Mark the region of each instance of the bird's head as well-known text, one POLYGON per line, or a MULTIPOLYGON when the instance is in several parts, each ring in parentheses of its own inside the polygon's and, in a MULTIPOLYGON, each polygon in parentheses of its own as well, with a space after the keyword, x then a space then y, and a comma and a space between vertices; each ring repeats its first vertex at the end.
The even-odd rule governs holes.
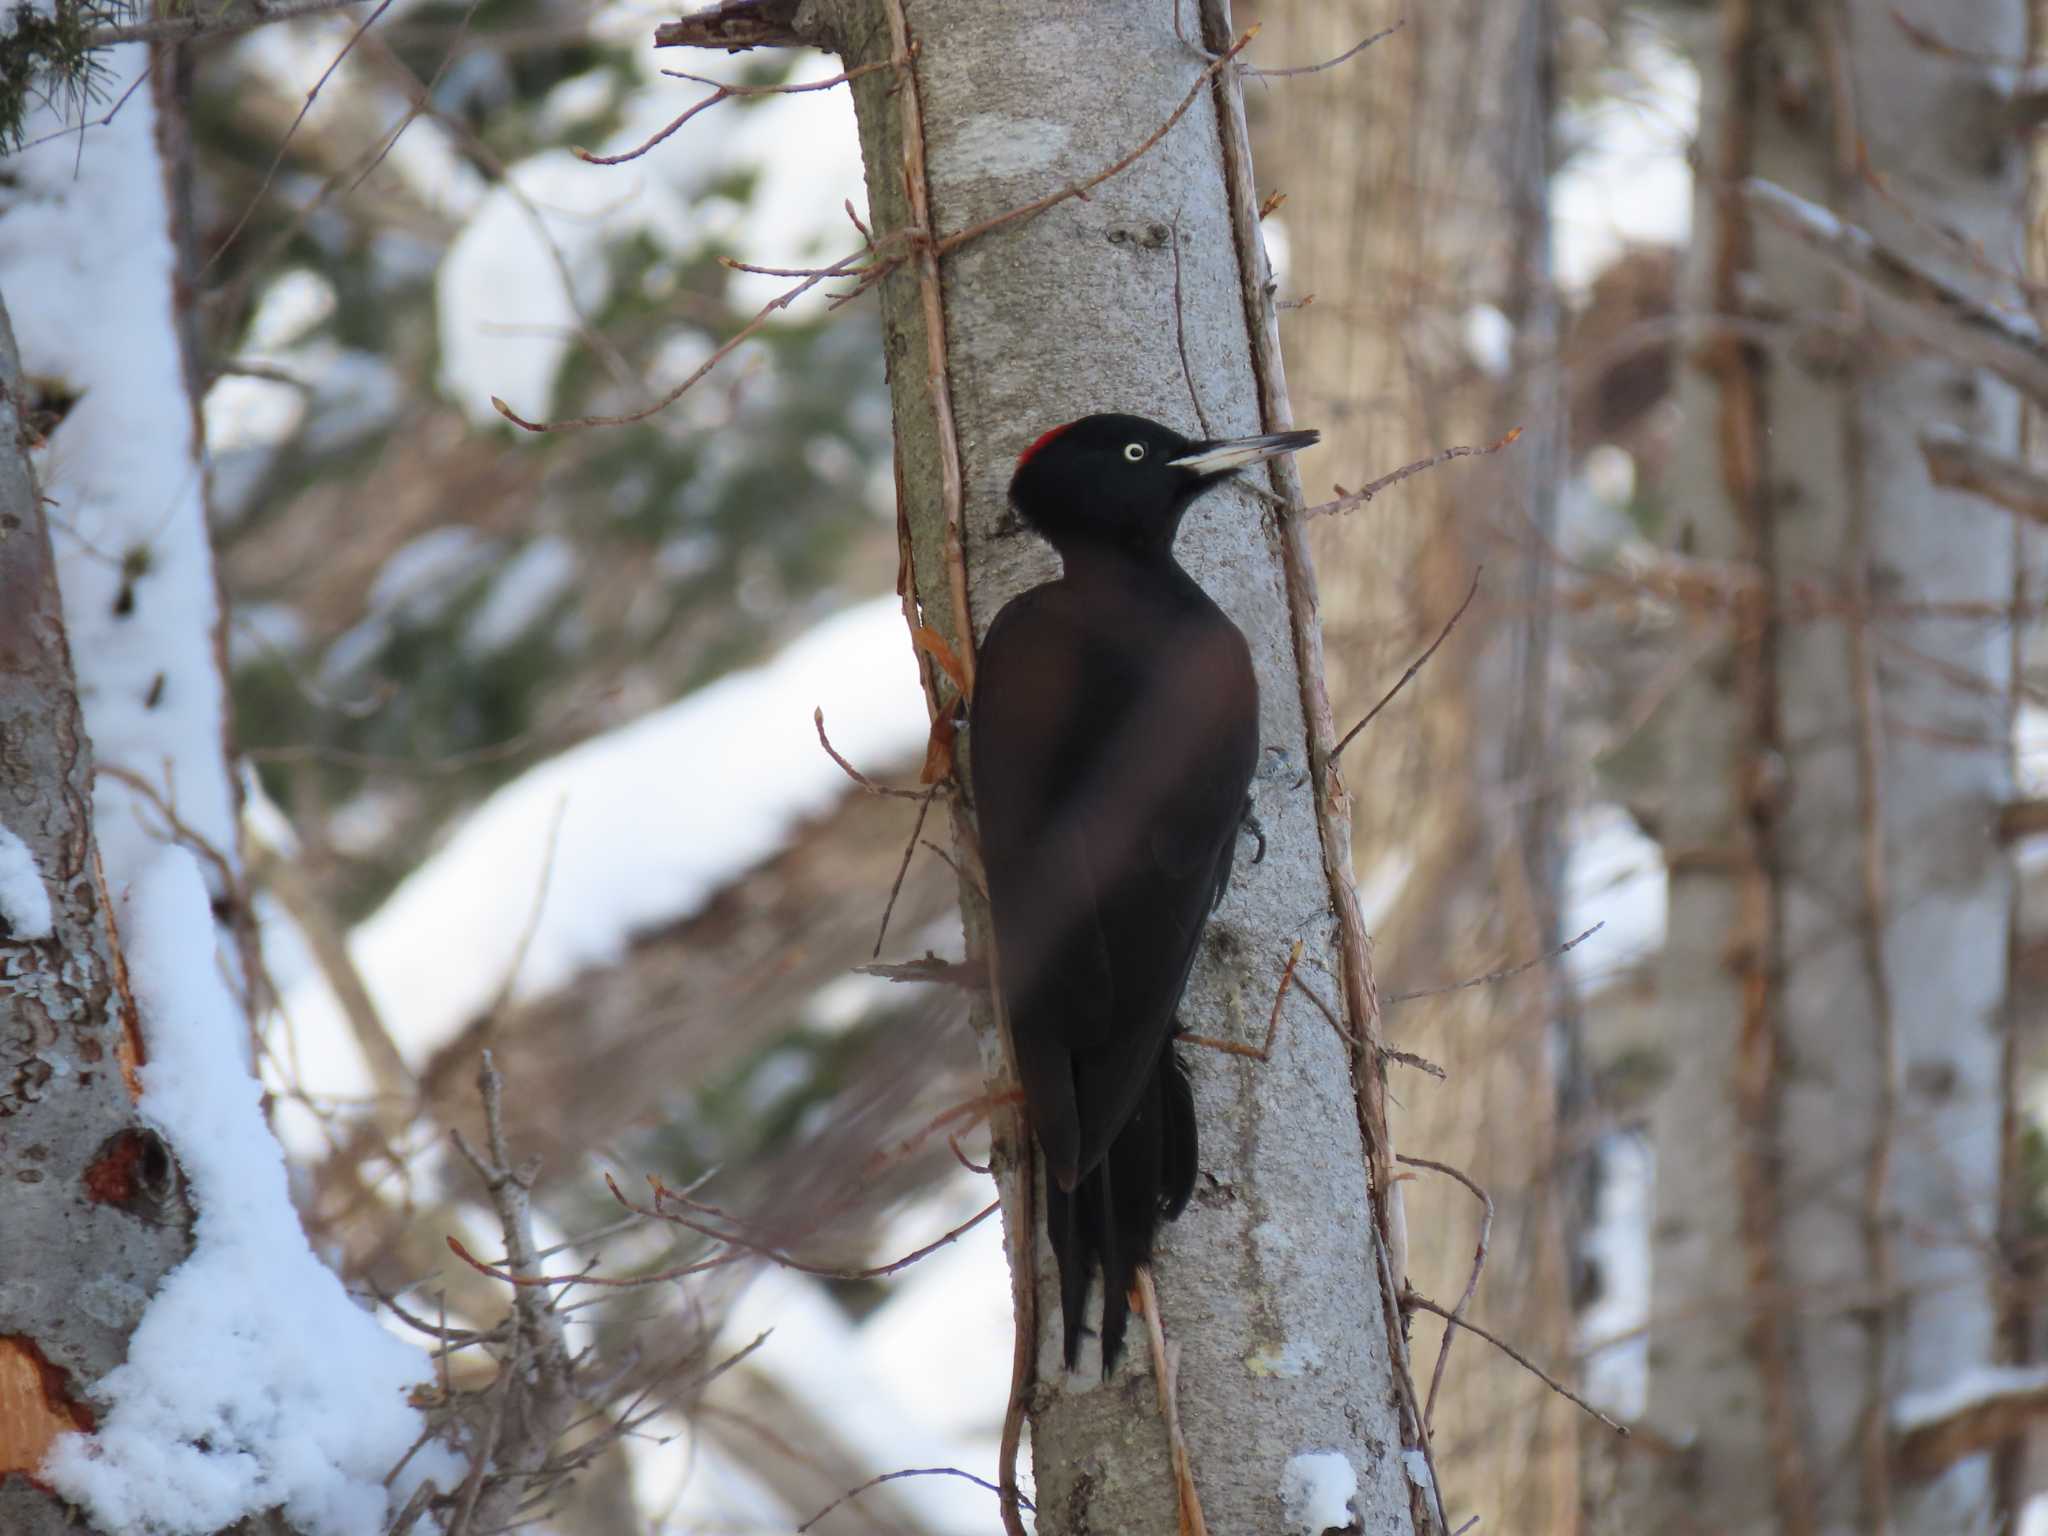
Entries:
POLYGON ((1312 445, 1320 436, 1313 430, 1204 441, 1189 439, 1156 422, 1128 414, 1096 414, 1062 425, 1043 434, 1020 455, 1010 486, 1010 499, 1020 517, 1064 555, 1092 548, 1117 548, 1144 555, 1169 555, 1182 516, 1195 496, 1233 471, 1312 445))

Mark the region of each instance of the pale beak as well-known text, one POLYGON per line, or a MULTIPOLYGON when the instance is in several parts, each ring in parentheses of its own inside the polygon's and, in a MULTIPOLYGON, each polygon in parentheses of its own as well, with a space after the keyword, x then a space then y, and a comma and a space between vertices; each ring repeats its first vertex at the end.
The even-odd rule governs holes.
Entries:
POLYGON ((1168 462, 1173 467, 1185 469, 1204 477, 1220 475, 1308 447, 1319 441, 1320 433, 1314 430, 1298 430, 1200 443, 1190 452, 1168 462))

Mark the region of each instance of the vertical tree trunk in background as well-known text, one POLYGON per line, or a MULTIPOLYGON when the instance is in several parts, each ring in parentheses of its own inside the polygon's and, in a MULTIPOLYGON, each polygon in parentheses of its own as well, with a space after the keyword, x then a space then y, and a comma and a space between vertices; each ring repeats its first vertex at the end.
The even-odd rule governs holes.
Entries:
POLYGON ((0 1188, 6 1237, 0 1244, 0 1529, 17 1536, 75 1530, 69 1511, 35 1476, 55 1436, 92 1423, 84 1390, 124 1360, 129 1336, 160 1279, 187 1253, 187 1226, 148 1209, 168 1171, 168 1153, 135 1113, 133 1005, 119 989, 90 819, 92 766, 65 637, 47 523, 26 455, 31 436, 12 328, 0 307, 0 825, 27 849, 50 905, 50 932, 30 937, 0 911, 0 1188))
POLYGON ((1995 834, 1995 807, 2010 794, 2010 638, 2003 622, 1910 612, 1916 603, 2008 604, 2013 590, 2014 531, 1991 503, 1930 487, 1917 440, 1943 426, 2005 454, 2017 448, 2019 408, 2004 384, 1901 342, 1832 273, 1736 199, 1743 178, 1760 176, 1833 209, 1986 301, 2015 298, 1993 272, 2023 249, 2023 162, 1979 61, 2020 58, 2026 43, 2025 0, 1860 0, 1839 6, 1729 0, 1703 63, 1701 182, 1686 290, 1689 310, 1744 316, 1741 339, 1705 326, 1690 339, 1681 391, 1686 433, 1670 478, 1676 547, 1754 582, 1725 645, 1676 692, 1665 714, 1671 928, 1659 988, 1668 1079, 1652 1113, 1657 1163, 1649 1416, 1661 1432, 1693 1442, 1689 1456, 1640 1464, 1648 1494, 1629 1529, 1946 1533, 2004 1528, 1988 1455, 1911 1477, 1895 1464, 1889 1419, 1900 1395, 1952 1385, 1996 1355, 2003 1013, 2011 868, 1995 834), (1893 11, 1945 45, 1917 46, 1893 11), (1883 190, 1856 174, 1864 151, 1883 190))
MULTIPOLYGON (((1441 631, 1484 564, 1483 590, 1443 648, 1346 752, 1342 765, 1355 797, 1355 848, 1384 991, 1396 993, 1484 973, 1548 947, 1556 924, 1545 746, 1551 568, 1529 540, 1554 508, 1559 431, 1546 213, 1550 16, 1545 0, 1454 0, 1422 7, 1372 0, 1333 5, 1294 0, 1263 6, 1262 50, 1275 65, 1317 63, 1398 22, 1402 28, 1353 60, 1319 73, 1265 83, 1250 96, 1267 192, 1286 192, 1290 294, 1315 298, 1282 321, 1300 415, 1326 431, 1304 468, 1316 500, 1334 479, 1349 487, 1448 444, 1492 441, 1519 423, 1526 436, 1500 456, 1435 469, 1318 528, 1316 543, 1338 727, 1348 729, 1441 631), (1472 315, 1515 324, 1514 360, 1486 364, 1466 342, 1472 315)), ((1387 1018, 1389 1042, 1443 1065, 1448 1084, 1396 1067, 1396 1142, 1402 1152, 1459 1166, 1489 1190, 1499 1211, 1472 1316, 1544 1361, 1566 1358, 1569 1316, 1560 1244, 1548 985, 1541 968, 1508 983, 1395 1005, 1387 1018)), ((1458 1340, 1436 1411, 1437 1448, 1451 1518, 1530 1533, 1569 1530, 1576 1511, 1576 1410, 1470 1334, 1458 1340)), ((1479 1204, 1458 1184, 1426 1170, 1406 1188, 1412 1284, 1446 1306, 1456 1303, 1471 1269, 1479 1204)), ((1425 1378, 1442 1334, 1438 1319, 1417 1315, 1412 1350, 1425 1378)))
MULTIPOLYGON (((978 237, 929 265, 913 258, 882 289, 902 494, 922 620, 961 643, 963 618, 980 634, 1008 598, 1053 573, 1049 550, 1003 529, 1007 482, 1018 452, 1049 426, 1105 408, 1146 413, 1199 436, 1284 426, 1285 385, 1256 355, 1271 314, 1246 181, 1227 169, 1225 144, 1239 126, 1234 81, 1202 83, 1183 119, 1129 169, 1076 198, 978 237), (946 463, 955 441, 963 492, 964 594, 947 556, 946 463)), ((1189 1050, 1204 1145, 1196 1201, 1166 1233, 1157 1273, 1165 1329, 1179 1349, 1179 1406, 1212 1530, 1286 1531, 1280 1490, 1290 1457, 1337 1450, 1359 1483, 1353 1506, 1366 1530, 1411 1530, 1426 1505, 1401 1451, 1414 1442, 1394 1381, 1400 1341, 1378 1251, 1359 1104, 1374 1102, 1376 1062, 1358 1066, 1339 1035, 1298 994, 1288 1002, 1271 1063, 1189 1050)), ((1230 34, 1225 7, 1124 0, 1053 13, 1005 0, 903 0, 916 55, 914 92, 891 71, 861 78, 856 95, 877 237, 907 226, 927 185, 934 229, 955 232, 1104 170, 1160 129, 1230 34), (922 156, 905 138, 921 117, 922 156)), ((1247 633, 1261 678, 1263 742, 1275 749, 1253 792, 1270 846, 1262 864, 1245 861, 1210 928, 1181 1016, 1189 1031, 1257 1042, 1296 936, 1327 991, 1343 966, 1329 913, 1349 858, 1326 850, 1317 813, 1317 646, 1295 632, 1305 598, 1286 576, 1300 537, 1244 489, 1221 489, 1196 507, 1179 542, 1180 557, 1247 633)), ((1139 1346, 1110 1383, 1061 1370, 1051 1260, 1035 1225, 1039 1382, 1031 1402, 1039 1532, 1167 1533, 1179 1529, 1166 1441, 1139 1346)), ((844 0, 816 8, 829 40, 851 66, 891 58, 894 0, 844 0)))

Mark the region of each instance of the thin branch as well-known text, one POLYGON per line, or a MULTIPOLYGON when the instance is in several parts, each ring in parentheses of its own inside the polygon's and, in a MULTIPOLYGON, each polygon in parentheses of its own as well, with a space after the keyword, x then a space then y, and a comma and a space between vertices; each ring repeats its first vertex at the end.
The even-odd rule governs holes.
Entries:
MULTIPOLYGON (((941 1475, 962 1478, 999 1496, 1003 1491, 998 1486, 963 1470, 949 1466, 941 1467, 903 1469, 874 1477, 841 1495, 796 1528, 797 1536, 803 1536, 833 1511, 857 1496, 879 1485, 904 1478, 941 1475)), ((1018 1495, 1024 1507, 1035 1511, 1035 1505, 1018 1495)))
POLYGON ((1351 728, 1332 750, 1330 759, 1333 763, 1346 748, 1417 674, 1443 644, 1473 602, 1479 590, 1484 567, 1476 568, 1468 592, 1435 639, 1359 722, 1351 728))
POLYGON ((1605 925, 1604 919, 1563 944, 1536 957, 1507 967, 1459 982, 1407 992, 1388 995, 1384 1001, 1389 1005, 1499 983, 1513 978, 1570 952, 1602 930, 1605 925))
MULTIPOLYGON (((1630 1431, 1535 1364, 1514 1347, 1479 1325, 1468 1320, 1457 1320, 1457 1325, 1489 1343, 1541 1380, 1554 1391, 1625 1438, 1630 1431)), ((1452 1312, 1410 1288, 1402 1292, 1401 1305, 1426 1311, 1450 1321, 1454 1321, 1452 1312)))
POLYGON ((1416 1053, 1393 1048, 1384 1048, 1381 1052, 1383 1059, 1421 1071, 1439 1081, 1447 1081, 1449 1075, 1443 1067, 1416 1053))
POLYGON ((1177 1412, 1177 1347, 1170 1349, 1165 1338, 1154 1279, 1149 1265, 1140 1265, 1134 1273, 1153 1364, 1157 1403, 1168 1437, 1170 1460, 1177 1492, 1180 1536, 1208 1536, 1208 1530, 1192 1472, 1191 1459, 1177 1412))
POLYGON ((1308 507, 1297 515, 1304 519, 1341 513, 1370 502, 1382 491, 1413 476, 1459 458, 1494 454, 1516 442, 1524 430, 1518 426, 1494 443, 1482 446, 1459 445, 1446 448, 1437 453, 1405 465, 1375 480, 1356 492, 1347 492, 1340 485, 1334 488, 1337 493, 1334 499, 1308 507))
POLYGON ((902 0, 887 0, 886 11, 894 59, 901 66, 897 89, 902 145, 901 175, 911 225, 926 350, 926 394, 931 408, 939 474, 944 538, 943 552, 951 607, 953 649, 961 675, 962 696, 971 696, 974 672, 974 641, 964 547, 964 475, 951 391, 945 315, 940 278, 940 249, 934 241, 920 89, 902 0))
POLYGON ((1367 37, 1346 51, 1319 64, 1270 69, 1248 65, 1243 72, 1250 76, 1267 79, 1300 76, 1328 70, 1344 63, 1375 44, 1405 27, 1407 19, 1403 19, 1367 37))
POLYGON ((1995 372, 2039 404, 2048 402, 2048 350, 2030 319, 2002 312, 1957 289, 1908 258, 1875 240, 1867 231, 1765 179, 1753 178, 1741 183, 1741 193, 1752 208, 1835 267, 1880 304, 1893 323, 1917 339, 1959 360, 1995 372))
POLYGON ((1214 1049, 1224 1053, 1249 1057, 1264 1063, 1270 1062, 1284 1000, 1295 979, 1296 969, 1303 956, 1305 948, 1304 942, 1298 939, 1292 943, 1269 1014, 1268 1024, 1263 1043, 1256 1048, 1240 1042, 1200 1035, 1184 1034, 1175 1037, 1182 1043, 1214 1049))
POLYGON ((1472 1265, 1464 1291, 1447 1319, 1424 1407, 1424 1426, 1426 1434, 1433 1431, 1434 1408, 1445 1373, 1453 1339, 1473 1298, 1488 1255, 1491 1228, 1495 1214, 1495 1205, 1486 1190, 1462 1171, 1450 1165, 1428 1159, 1398 1154, 1396 1159, 1407 1165, 1436 1171, 1461 1183, 1481 1202, 1482 1208, 1472 1265))
POLYGON ((772 1245, 754 1241, 741 1234, 724 1231, 685 1215, 660 1208, 663 1197, 674 1195, 655 1181, 656 1205, 651 1209, 636 1206, 629 1200, 608 1173, 604 1179, 616 1199, 629 1210, 674 1224, 735 1248, 746 1250, 782 1267, 821 1278, 840 1280, 863 1280, 883 1278, 903 1270, 959 1238, 997 1210, 1000 1202, 993 1202, 931 1242, 898 1259, 882 1265, 853 1270, 807 1263, 772 1245))
MULTIPOLYGON (((890 889, 870 958, 878 960, 899 895, 929 812, 932 797, 928 794, 920 798, 916 820, 911 833, 905 844, 902 857, 890 889)), ((819 725, 822 734, 821 711, 819 725)))
POLYGON ((168 17, 97 28, 85 39, 86 48, 99 49, 132 42, 165 43, 234 35, 267 24, 331 12, 363 0, 260 0, 252 8, 168 17))
POLYGON ((661 398, 638 410, 609 416, 585 416, 538 423, 521 416, 498 396, 491 396, 492 405, 504 418, 526 431, 537 433, 632 424, 658 414, 683 396, 741 344, 762 329, 775 314, 830 277, 846 274, 869 254, 857 251, 832 266, 820 269, 789 290, 768 301, 746 324, 704 359, 702 363, 661 398))
POLYGON ((1894 1409, 1894 1464, 1900 1476, 1914 1481, 1933 1477, 1960 1461, 2009 1442, 2048 1416, 2048 1381, 2038 1368, 2005 1368, 1988 1390, 1960 1401, 1938 1417, 1904 1425, 1894 1409))
POLYGON ((873 795, 922 801, 928 801, 941 791, 941 786, 935 785, 915 790, 910 790, 879 784, 857 769, 833 747, 826 733, 822 708, 818 707, 814 709, 814 723, 821 745, 837 766, 863 790, 873 795))
POLYGON ((2048 524, 2048 475, 2019 460, 1989 450, 1959 433, 1930 430, 1921 434, 1919 444, 1932 483, 1937 486, 1976 494, 2036 523, 2048 524))
MULTIPOLYGON (((393 4, 395 0, 380 0, 374 9, 361 21, 306 94, 305 99, 284 134, 261 182, 234 225, 216 246, 196 276, 202 279, 231 249, 269 191, 282 166, 296 134, 310 112, 322 90, 368 31, 393 4)), ((315 203, 323 201, 336 183, 331 180, 315 203)))
POLYGON ((618 165, 643 156, 678 131, 696 116, 723 101, 734 98, 812 92, 832 88, 874 71, 894 67, 896 60, 888 59, 873 61, 819 81, 789 84, 751 85, 721 82, 702 76, 676 70, 662 70, 665 76, 715 87, 713 94, 693 104, 638 146, 615 155, 598 155, 579 147, 571 152, 585 163, 602 166, 618 165))

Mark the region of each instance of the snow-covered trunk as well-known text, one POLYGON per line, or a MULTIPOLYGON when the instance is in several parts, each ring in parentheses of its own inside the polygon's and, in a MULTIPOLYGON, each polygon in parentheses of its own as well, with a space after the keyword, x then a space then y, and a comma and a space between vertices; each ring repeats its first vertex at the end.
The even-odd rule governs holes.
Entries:
MULTIPOLYGON (((1423 7, 1384 0, 1297 4, 1267 7, 1261 47, 1283 66, 1328 60, 1386 27, 1401 27, 1351 62, 1256 91, 1250 102, 1288 236, 1287 297, 1315 299, 1282 319, 1299 416, 1325 426, 1326 443, 1303 464, 1313 486, 1354 485, 1450 443, 1492 442, 1517 423, 1526 431, 1510 451, 1433 470, 1318 528, 1315 542, 1339 728, 1360 718, 1443 629, 1484 565, 1481 590, 1443 648, 1344 753, 1356 796, 1354 845, 1384 989, 1398 993, 1484 974, 1548 948, 1551 901, 1524 839, 1523 812, 1543 804, 1547 651, 1540 624, 1554 567, 1530 541, 1554 495, 1557 413, 1544 202, 1549 19, 1543 0, 1449 0, 1423 7)), ((1559 1232, 1548 988, 1540 966, 1504 984, 1399 1003, 1388 1012, 1389 1041, 1444 1066, 1448 1084, 1396 1067, 1394 1127, 1400 1151, 1463 1169, 1491 1193, 1498 1213, 1472 1316, 1543 1361, 1565 1358, 1568 1320, 1559 1232)), ((1434 1418, 1451 1524, 1476 1513, 1487 1528, 1565 1529, 1576 1511, 1575 1409, 1497 1351, 1467 1335, 1456 1342, 1434 1418)), ((1471 1271, 1481 1204, 1453 1179, 1425 1170, 1406 1186, 1410 1283, 1445 1307, 1457 1303, 1471 1271)), ((1415 1316, 1412 1348, 1426 1379, 1443 1332, 1438 1318, 1415 1316)))
POLYGON ((148 50, 131 44, 106 53, 109 120, 80 129, 42 111, 0 179, 0 288, 10 300, 28 392, 9 378, 4 461, 33 445, 45 500, 0 511, 0 708, 1 822, 13 820, 53 902, 54 934, 23 949, 1 932, 0 995, 8 1026, 0 1066, 0 1328, 7 1374, 0 1413, 37 1426, 4 1459, 0 1530, 142 1530, 198 1536, 256 1516, 250 1528, 377 1536, 393 1495, 385 1482, 421 1426, 402 1394, 427 1366, 353 1304, 304 1243, 249 1066, 247 934, 215 923, 241 899, 235 790, 226 751, 218 598, 206 524, 204 463, 177 322, 180 299, 148 50), (74 696, 61 669, 66 639, 78 679, 74 696))
POLYGON ((1670 478, 1675 547, 1689 558, 1726 563, 1738 600, 1722 648, 1674 694, 1665 716, 1670 924, 1659 989, 1667 1083, 1656 1101, 1650 1420, 1691 1452, 1640 1463, 1654 1513, 1718 1531, 1954 1533, 2001 1526, 1990 1458, 1978 1453, 1935 1470, 1900 1463, 1892 1420, 1905 1396, 1954 1387, 1994 1359, 1998 1318, 2001 1054, 2011 869, 1994 827, 2012 784, 2007 720, 2015 537, 2001 509, 1930 485, 1918 439, 1944 427, 2000 452, 2017 447, 2019 410, 2011 391, 1982 372, 1909 346, 1811 256, 1746 211, 1739 186, 1759 176, 1837 211, 1986 301, 2013 300, 1996 269, 2022 249, 2024 164, 1982 61, 2022 56, 2024 0, 1859 0, 1842 7, 1729 0, 1705 57, 1700 186, 1687 292, 1693 313, 1740 316, 1740 332, 1703 321, 1688 343, 1681 395, 1687 430, 1670 478))
MULTIPOLYGON (((902 495, 922 620, 959 641, 964 620, 980 635, 1009 597, 1055 573, 1049 550, 1004 528, 1006 487, 1017 454, 1047 427, 1099 409, 1134 410, 1198 435, 1254 432, 1288 424, 1235 82, 1226 68, 1204 76, 1209 56, 1231 42, 1226 7, 1125 0, 1057 11, 996 0, 850 0, 814 8, 850 66, 891 58, 893 12, 917 43, 914 90, 887 71, 861 79, 856 94, 877 238, 911 224, 928 191, 931 223, 942 238, 1103 171, 1158 133, 1185 98, 1188 110, 1140 159, 1088 191, 896 271, 882 289, 902 495), (963 498, 957 531, 965 564, 949 564, 946 486, 954 443, 963 498)), ((1165 1233, 1157 1280, 1165 1330, 1179 1358, 1179 1408, 1210 1527, 1219 1531, 1323 1530, 1302 1489, 1349 1499, 1364 1530, 1411 1530, 1424 1506, 1397 1391, 1393 1312, 1384 1287, 1362 1122, 1377 1113, 1378 1064, 1360 1067, 1333 1027, 1297 991, 1287 999, 1271 1063, 1189 1050, 1204 1146, 1195 1203, 1165 1233)), ((1198 503, 1177 546, 1183 561, 1247 634, 1260 675, 1266 767, 1253 787, 1268 853, 1240 870, 1210 927, 1181 1016, 1191 1032, 1257 1043, 1295 938, 1308 943, 1304 974, 1327 997, 1356 996, 1366 978, 1345 971, 1331 910, 1348 872, 1340 803, 1322 807, 1314 773, 1329 742, 1301 533, 1248 489, 1227 488, 1198 503)), ((1105 1385, 1090 1351, 1073 1377, 1061 1369, 1053 1268, 1035 1222, 1038 1385, 1030 1400, 1040 1533, 1177 1531, 1175 1478, 1141 1343, 1105 1385)), ((973 946, 986 931, 977 900, 968 892, 973 946)), ((1285 495, 1297 490, 1285 468, 1270 482, 1285 495)))
POLYGON ((189 1247, 189 1228, 174 1206, 153 1207, 169 1188, 167 1154, 136 1114, 134 1008, 114 965, 107 904, 90 827, 92 756, 80 719, 44 508, 26 457, 34 429, 11 326, 0 308, 0 747, 0 1219, 7 1236, 0 1244, 0 1529, 26 1536, 72 1528, 66 1509, 37 1478, 57 1435, 92 1424, 84 1389, 119 1364, 149 1296, 189 1247))

